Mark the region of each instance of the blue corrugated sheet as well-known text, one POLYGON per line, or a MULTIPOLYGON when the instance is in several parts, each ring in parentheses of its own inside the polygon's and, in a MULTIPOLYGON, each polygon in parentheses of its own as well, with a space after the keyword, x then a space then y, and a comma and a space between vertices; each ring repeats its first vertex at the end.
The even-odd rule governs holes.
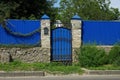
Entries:
POLYGON ((31 45, 36 44, 40 42, 40 32, 33 32, 35 31, 39 29, 40 29, 40 20, 10 20, 12 19, 6 21, 6 27, 10 30, 6 30, 5 27, 4 29, 2 25, 0 25, 0 44, 23 44, 27 45, 27 44, 31 45), (21 35, 26 35, 24 36, 19 36, 21 35))
POLYGON ((114 21, 83 21, 82 32, 82 36, 83 44, 89 44, 87 43, 102 45, 112 45, 117 43, 120 42, 120 22, 114 21))

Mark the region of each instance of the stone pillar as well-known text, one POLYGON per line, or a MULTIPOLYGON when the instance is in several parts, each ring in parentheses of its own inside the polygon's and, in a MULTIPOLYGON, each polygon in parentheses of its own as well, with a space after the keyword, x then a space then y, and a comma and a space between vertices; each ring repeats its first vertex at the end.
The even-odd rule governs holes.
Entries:
POLYGON ((81 30, 82 24, 80 23, 82 23, 81 19, 78 15, 74 15, 76 16, 73 16, 71 20, 72 28, 72 50, 73 58, 73 62, 76 62, 77 60, 77 55, 74 53, 76 53, 76 49, 80 48, 82 41, 81 37, 82 33, 82 28, 81 30))
MULTIPOLYGON (((48 55, 50 56, 50 46, 51 48, 50 43, 51 45, 50 40, 50 35, 51 37, 50 32, 51 32, 50 29, 51 31, 50 26, 50 19, 46 14, 42 16, 41 19, 41 47, 49 50, 48 55)), ((50 57, 49 58, 50 61, 50 57)))

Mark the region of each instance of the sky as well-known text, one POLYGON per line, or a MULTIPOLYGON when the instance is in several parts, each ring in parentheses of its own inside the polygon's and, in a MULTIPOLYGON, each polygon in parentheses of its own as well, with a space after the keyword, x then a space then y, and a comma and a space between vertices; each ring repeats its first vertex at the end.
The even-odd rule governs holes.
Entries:
POLYGON ((55 7, 59 7, 59 4, 60 0, 56 0, 59 1, 55 4, 54 5, 55 7))
POLYGON ((115 8, 119 8, 119 12, 120 10, 120 0, 111 0, 111 5, 110 6, 115 8))
MULTIPOLYGON (((111 2, 110 8, 111 7, 118 8, 120 12, 120 0, 110 0, 111 2)), ((60 0, 58 0, 58 2, 54 5, 55 7, 59 7, 59 4, 60 0)))

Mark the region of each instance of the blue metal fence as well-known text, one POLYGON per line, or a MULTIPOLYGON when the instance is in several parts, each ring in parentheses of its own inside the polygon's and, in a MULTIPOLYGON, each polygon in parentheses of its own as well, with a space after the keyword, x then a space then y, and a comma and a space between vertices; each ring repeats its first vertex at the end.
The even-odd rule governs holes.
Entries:
MULTIPOLYGON (((15 20, 9 19, 8 21, 7 19, 6 26, 7 28, 3 27, 5 26, 0 25, 0 44, 33 44, 31 45, 35 44, 40 43, 41 38, 40 35, 40 20, 15 20)), ((114 21, 83 21, 82 28, 82 38, 83 44, 93 43, 101 45, 112 45, 116 43, 120 42, 120 22, 114 21)), ((56 31, 57 36, 59 36, 59 32, 57 33, 56 31)), ((53 34, 52 36, 54 36, 53 34)), ((54 30, 53 31, 54 33, 54 30)))
POLYGON ((82 38, 83 44, 88 44, 89 43, 101 45, 112 45, 117 43, 120 42, 120 22, 114 21, 83 21, 82 30, 82 38))
POLYGON ((39 33, 40 27, 40 20, 10 20, 12 19, 6 21, 6 26, 0 25, 0 44, 20 44, 29 45, 27 44, 31 45, 35 44, 40 43, 40 37, 41 39, 40 35, 40 31, 39 33))

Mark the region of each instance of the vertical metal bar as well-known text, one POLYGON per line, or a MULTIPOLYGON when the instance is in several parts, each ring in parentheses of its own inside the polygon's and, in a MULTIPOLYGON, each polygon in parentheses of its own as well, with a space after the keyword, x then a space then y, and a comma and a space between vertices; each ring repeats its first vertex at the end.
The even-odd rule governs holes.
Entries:
POLYGON ((66 42, 65 39, 66 41, 65 37, 67 37, 66 32, 66 28, 64 28, 64 63, 67 64, 65 63, 66 59, 66 42))
POLYGON ((72 51, 72 24, 71 26, 70 33, 71 37, 70 37, 71 49, 71 65, 72 63, 72 54, 73 56, 72 51))
POLYGON ((57 55, 56 57, 57 51, 57 46, 56 48, 57 44, 56 37, 57 39, 56 34, 57 36, 56 30, 58 29, 55 29, 55 51, 54 58, 56 62, 57 55))
POLYGON ((68 28, 67 30, 67 38, 66 36, 67 42, 67 48, 66 46, 67 53, 66 51, 67 55, 67 60, 68 58, 69 54, 68 56, 69 52, 68 54, 69 48, 69 40, 68 36, 69 38, 68 32, 68 28))
POLYGON ((52 55, 53 59, 54 62, 55 59, 55 43, 56 45, 55 40, 55 29, 53 29, 53 57, 52 55))
POLYGON ((58 53, 57 54, 58 58, 58 62, 60 59, 60 39, 59 41, 60 35, 60 28, 58 26, 58 53))
POLYGON ((50 59, 52 62, 52 56, 53 52, 52 47, 53 49, 53 45, 52 41, 53 43, 52 36, 52 29, 51 31, 51 38, 50 36, 51 44, 51 54, 50 59))
POLYGON ((68 38, 67 36, 68 41, 68 51, 67 56, 68 58, 67 65, 69 61, 69 58, 70 54, 69 56, 70 51, 69 50, 70 50, 69 46, 70 48, 69 39, 69 28, 68 31, 68 38))
POLYGON ((57 59, 57 36, 56 38, 57 34, 57 28, 54 30, 56 30, 55 33, 55 62, 57 59))
POLYGON ((55 42, 54 37, 55 39, 55 33, 53 28, 52 34, 53 33, 52 37, 53 36, 52 40, 53 38, 53 56, 52 57, 54 62, 55 49, 55 42))
POLYGON ((64 61, 66 61, 66 49, 65 45, 66 45, 65 39, 66 31, 64 27, 64 33, 63 37, 64 41, 63 39, 64 45, 63 44, 64 48, 63 46, 64 56, 63 54, 64 57, 64 61))
POLYGON ((61 53, 60 54, 60 61, 62 61, 62 32, 63 32, 61 27, 61 33, 60 44, 61 53))
POLYGON ((55 58, 55 28, 53 31, 53 62, 55 58))
POLYGON ((58 34, 58 62, 60 59, 60 39, 59 41, 60 35, 60 28, 57 29, 59 29, 58 34))
POLYGON ((54 28, 52 31, 52 59, 54 62, 54 42, 55 44, 54 39, 54 28))
POLYGON ((67 40, 68 36, 67 29, 66 30, 66 53, 65 57, 66 55, 66 61, 67 59, 68 53, 68 49, 67 40))

